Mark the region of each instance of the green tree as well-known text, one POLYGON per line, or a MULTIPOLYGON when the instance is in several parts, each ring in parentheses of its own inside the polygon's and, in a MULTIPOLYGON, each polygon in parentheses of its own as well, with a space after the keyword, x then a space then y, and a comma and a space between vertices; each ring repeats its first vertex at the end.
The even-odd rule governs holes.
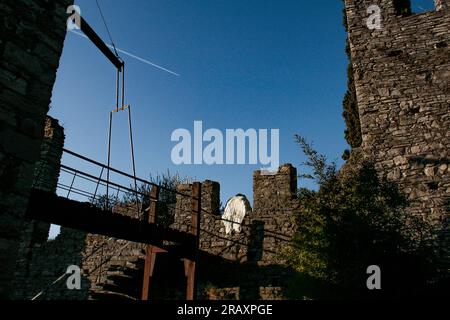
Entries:
POLYGON ((408 204, 407 200, 394 183, 379 177, 372 163, 363 161, 349 165, 338 172, 334 163, 329 164, 324 156, 319 154, 301 136, 296 136, 296 140, 308 159, 304 164, 312 169, 312 174, 307 176, 315 179, 319 187, 317 191, 300 189, 298 196, 302 206, 297 215, 299 229, 294 239, 295 246, 288 253, 289 264, 298 271, 332 285, 337 291, 340 297, 363 297, 367 295, 400 296, 417 293, 424 288, 427 280, 433 273, 432 228, 421 219, 407 214, 405 209, 408 204), (366 288, 367 277, 366 268, 371 265, 379 265, 382 271, 383 291, 374 293, 366 288))

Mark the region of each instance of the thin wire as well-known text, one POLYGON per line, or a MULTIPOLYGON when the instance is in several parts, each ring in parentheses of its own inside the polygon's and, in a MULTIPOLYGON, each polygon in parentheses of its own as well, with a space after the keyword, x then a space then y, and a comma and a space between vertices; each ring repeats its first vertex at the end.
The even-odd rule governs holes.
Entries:
MULTIPOLYGON (((159 65, 150 61, 133 54, 119 48, 117 48, 117 51, 121 53, 139 61, 143 63, 151 66, 168 73, 178 77, 180 76, 180 74, 159 65)), ((69 30, 69 32, 84 38, 88 38, 82 33, 80 33, 73 30, 69 30)), ((114 49, 111 45, 107 44, 106 44, 109 48, 114 49)))
POLYGON ((73 178, 68 192, 66 198, 67 198, 69 197, 74 183, 77 176, 76 172, 73 176, 73 178))
POLYGON ((116 47, 113 40, 109 29, 107 24, 100 6, 98 0, 96 0, 96 3, 100 13, 102 19, 108 34, 110 40, 113 47, 115 53, 117 57, 120 57, 116 49, 116 47))
MULTIPOLYGON (((87 276, 92 274, 95 272, 102 266, 106 263, 110 261, 115 254, 121 254, 122 252, 131 242, 127 242, 124 246, 120 247, 118 251, 113 251, 110 253, 108 258, 104 261, 103 260, 103 256, 101 263, 93 269, 82 274, 87 276)), ((57 283, 69 275, 70 274, 64 273, 45 288, 32 298, 31 299, 31 300, 35 300, 44 294, 52 287, 57 283)), ((109 238, 104 240, 103 244, 96 248, 87 256, 82 259, 81 262, 82 263, 86 262, 88 258, 89 258, 96 252, 101 249, 103 250, 103 249, 107 242, 108 241, 115 240, 113 239, 115 238, 111 237, 109 238)))
POLYGON ((101 172, 99 177, 99 181, 98 179, 96 187, 93 198, 93 202, 95 198, 96 197, 98 189, 100 184, 100 180, 102 179, 102 175, 103 175, 104 168, 102 166, 101 172))
MULTIPOLYGON (((54 285, 60 281, 68 275, 69 274, 65 273, 63 274, 51 283, 48 285, 41 291, 32 298, 31 299, 31 300, 35 300, 45 293, 54 285)), ((88 256, 84 257, 82 261, 84 262, 95 253, 102 247, 107 243, 105 241, 100 247, 96 248, 94 248, 92 252, 88 256)), ((114 239, 112 238, 108 239, 110 240, 114 239)), ((92 270, 95 271, 95 270, 96 269, 92 270)))
POLYGON ((44 289, 30 299, 32 300, 36 300, 38 298, 50 289, 53 285, 57 283, 68 275, 67 273, 64 273, 50 284, 44 289))
POLYGON ((108 164, 107 166, 106 193, 106 197, 107 205, 108 207, 109 189, 110 171, 111 151, 111 144, 112 124, 112 112, 110 112, 109 119, 109 128, 108 143, 107 160, 108 164))
MULTIPOLYGON (((253 227, 250 225, 246 224, 243 222, 241 222, 241 223, 226 219, 222 217, 208 211, 202 208, 201 211, 207 215, 212 216, 214 219, 219 220, 225 222, 231 223, 233 225, 240 225, 238 226, 245 228, 250 229, 253 227)), ((263 231, 266 233, 272 233, 270 234, 281 236, 281 237, 292 238, 292 236, 287 234, 280 233, 275 231, 264 228, 263 231)), ((281 239, 279 240, 283 240, 285 239, 281 239)))

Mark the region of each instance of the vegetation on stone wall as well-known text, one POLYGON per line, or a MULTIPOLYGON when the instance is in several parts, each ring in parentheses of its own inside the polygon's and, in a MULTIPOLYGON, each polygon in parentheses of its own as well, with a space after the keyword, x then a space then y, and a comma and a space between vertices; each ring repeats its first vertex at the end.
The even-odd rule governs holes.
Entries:
MULTIPOLYGON (((346 47, 346 51, 349 61, 350 61, 347 68, 347 90, 344 97, 343 102, 343 116, 346 122, 345 139, 352 149, 360 146, 362 142, 361 130, 359 114, 357 101, 356 96, 356 91, 354 82, 354 78, 353 69, 351 61, 350 46, 347 38, 346 47)), ((345 8, 344 13, 343 24, 347 32, 348 30, 345 8)), ((350 151, 346 150, 343 156, 344 160, 348 159, 350 151)))
POLYGON ((404 16, 407 16, 412 14, 411 1, 409 0, 394 0, 394 5, 396 12, 396 14, 404 16))
POLYGON ((100 209, 104 210, 108 210, 115 207, 117 205, 121 202, 115 195, 110 195, 108 196, 105 194, 98 196, 94 198, 93 197, 89 199, 90 203, 94 206, 100 209))
MULTIPOLYGON (((159 201, 157 206, 156 223, 166 227, 173 223, 173 217, 175 213, 176 193, 168 190, 177 190, 178 185, 188 183, 191 181, 188 177, 181 177, 178 173, 172 174, 169 170, 165 173, 159 174, 155 176, 150 175, 149 181, 162 187, 159 193, 159 201)), ((93 205, 103 210, 106 210, 117 207, 129 208, 134 215, 135 207, 134 205, 138 199, 139 205, 143 208, 148 208, 150 203, 149 197, 151 190, 151 185, 143 183, 137 186, 137 190, 139 195, 137 200, 134 193, 126 193, 121 196, 113 195, 105 196, 107 195, 102 195, 90 200, 93 205)), ((130 189, 134 189, 134 187, 130 185, 130 189)))
MULTIPOLYGON (((168 227, 173 221, 175 213, 176 193, 172 192, 166 189, 177 190, 177 187, 181 184, 185 184, 190 182, 190 178, 181 176, 177 173, 173 175, 169 170, 165 173, 155 175, 157 176, 150 175, 150 181, 162 187, 159 193, 159 201, 157 207, 157 215, 156 223, 160 225, 168 227)), ((150 195, 151 186, 147 184, 143 184, 138 187, 138 191, 142 194, 146 194, 150 195)), ((144 203, 143 207, 149 207, 149 198, 144 198, 144 203)))
POLYGON ((319 187, 318 192, 300 188, 298 196, 302 204, 297 216, 299 229, 294 239, 295 245, 287 254, 289 265, 299 272, 312 278, 320 280, 334 288, 337 297, 362 297, 366 295, 403 296, 416 293, 424 288, 427 280, 433 273, 433 253, 431 245, 432 236, 431 227, 421 219, 407 215, 405 211, 408 201, 395 184, 385 179, 379 178, 372 163, 362 161, 350 164, 338 172, 335 165, 328 163, 325 157, 319 154, 301 137, 297 136, 296 140, 309 160, 304 164, 312 169, 312 175, 319 187), (378 265, 382 272, 382 290, 376 292, 368 290, 366 286, 367 275, 366 270, 369 265, 378 265))

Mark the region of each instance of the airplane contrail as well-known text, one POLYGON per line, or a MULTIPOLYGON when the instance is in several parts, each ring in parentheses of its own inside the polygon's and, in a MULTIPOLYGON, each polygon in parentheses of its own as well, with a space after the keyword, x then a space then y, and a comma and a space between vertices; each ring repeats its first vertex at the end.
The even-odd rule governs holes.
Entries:
MULTIPOLYGON (((180 76, 180 74, 158 65, 152 62, 137 56, 121 49, 117 48, 114 48, 119 52, 120 52, 137 60, 144 63, 161 70, 169 73, 176 76, 180 76)), ((87 36, 82 33, 72 30, 68 30, 72 33, 85 38, 89 38, 87 36)), ((106 44, 109 48, 114 49, 113 45, 106 44)))

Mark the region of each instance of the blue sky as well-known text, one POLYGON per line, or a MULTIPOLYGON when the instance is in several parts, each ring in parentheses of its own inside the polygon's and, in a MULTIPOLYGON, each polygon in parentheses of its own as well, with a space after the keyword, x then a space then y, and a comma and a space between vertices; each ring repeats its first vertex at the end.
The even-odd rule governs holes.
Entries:
MULTIPOLYGON (((123 55, 126 65, 126 102, 132 105, 137 172, 143 178, 169 170, 197 180, 211 179, 221 182, 221 197, 224 204, 231 195, 242 193, 252 199, 252 174, 260 165, 173 165, 170 155, 175 143, 170 140, 171 133, 178 128, 193 130, 193 121, 202 120, 204 128, 231 129, 239 128, 280 129, 280 163, 291 163, 297 167, 305 159, 293 140, 294 134, 299 133, 314 143, 317 150, 341 164, 340 156, 347 147, 344 137, 344 126, 341 101, 346 89, 346 72, 347 60, 344 50, 346 34, 342 25, 342 1, 316 2, 312 1, 234 0, 132 0, 128 1, 101 0, 100 4, 117 47, 176 72, 179 76, 165 72, 123 55)), ((106 164, 108 115, 115 102, 115 68, 88 40, 68 32, 53 94, 51 115, 56 117, 65 128, 67 148, 106 164)), ((114 115, 112 154, 112 167, 131 173, 126 113, 114 115)), ((110 42, 94 0, 78 0, 82 15, 105 41, 110 42)), ((311 183, 299 180, 299 185, 311 187, 311 183)), ((426 0, 413 3, 426 8, 426 0)), ((65 163, 70 165, 70 159, 64 159, 65 163)))

